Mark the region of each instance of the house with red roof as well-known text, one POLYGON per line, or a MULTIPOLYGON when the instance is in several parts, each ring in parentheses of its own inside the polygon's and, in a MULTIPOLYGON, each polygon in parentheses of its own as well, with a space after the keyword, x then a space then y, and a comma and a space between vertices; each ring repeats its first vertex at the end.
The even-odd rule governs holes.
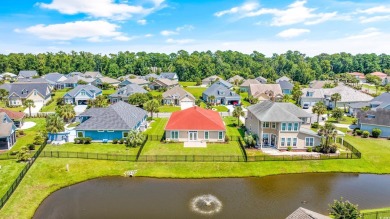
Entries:
POLYGON ((165 128, 165 134, 166 140, 171 141, 176 141, 187 142, 189 141, 224 142, 225 140, 226 127, 219 113, 215 111, 201 108, 197 106, 193 107, 179 111, 173 113, 170 118, 165 128))
POLYGON ((354 77, 359 80, 360 83, 364 83, 366 82, 366 78, 364 73, 356 72, 351 72, 353 73, 348 73, 348 74, 353 76, 354 77))
POLYGON ((385 85, 389 83, 390 83, 390 76, 385 73, 379 72, 374 72, 369 74, 375 76, 379 77, 382 81, 382 83, 380 84, 385 85))
POLYGON ((0 113, 5 113, 14 123, 14 125, 18 128, 19 128, 23 125, 23 121, 25 117, 25 113, 21 112, 17 112, 5 109, 4 108, 0 108, 0 113))

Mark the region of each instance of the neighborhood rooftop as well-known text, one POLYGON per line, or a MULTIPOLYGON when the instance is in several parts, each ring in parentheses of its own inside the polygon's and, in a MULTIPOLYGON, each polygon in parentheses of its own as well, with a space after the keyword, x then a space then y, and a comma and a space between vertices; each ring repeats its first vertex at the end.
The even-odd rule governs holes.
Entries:
POLYGON ((292 122, 299 122, 302 120, 299 118, 310 118, 311 114, 308 113, 291 103, 285 103, 269 101, 264 101, 262 102, 248 107, 248 111, 251 111, 260 121, 285 122, 285 121, 292 122))

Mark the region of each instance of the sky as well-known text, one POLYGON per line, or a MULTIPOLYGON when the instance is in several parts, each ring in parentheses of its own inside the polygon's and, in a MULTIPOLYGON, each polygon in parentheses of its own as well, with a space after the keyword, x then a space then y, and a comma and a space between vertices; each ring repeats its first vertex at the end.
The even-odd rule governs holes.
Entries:
POLYGON ((390 53, 390 1, 360 0, 353 1, 335 0, 248 0, 91 0, 2 0, 0 11, 0 53, 6 54, 16 52, 27 53, 85 51, 106 54, 122 51, 138 51, 171 53, 179 50, 198 51, 234 50, 246 53, 257 51, 269 56, 275 53, 282 53, 288 50, 297 50, 308 55, 327 53, 348 52, 353 54, 362 53, 390 53))

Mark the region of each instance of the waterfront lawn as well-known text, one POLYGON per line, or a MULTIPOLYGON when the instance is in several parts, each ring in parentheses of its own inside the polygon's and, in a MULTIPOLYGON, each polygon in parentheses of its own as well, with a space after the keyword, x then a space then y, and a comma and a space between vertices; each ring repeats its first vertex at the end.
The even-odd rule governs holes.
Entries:
MULTIPOLYGON (((225 117, 223 118, 226 128, 226 135, 229 136, 238 136, 245 137, 245 133, 243 129, 236 126, 237 122, 237 118, 229 116, 230 117, 225 117)), ((240 120, 240 125, 242 125, 241 121, 240 120)))
POLYGON ((56 94, 52 97, 53 99, 53 101, 48 105, 43 106, 41 110, 39 111, 44 112, 55 112, 55 110, 57 106, 57 99, 63 98, 63 97, 70 89, 68 88, 64 88, 66 89, 57 90, 53 93, 56 94))
POLYGON ((164 129, 168 121, 168 118, 154 118, 154 121, 151 123, 150 124, 148 128, 144 133, 144 134, 153 135, 163 135, 164 133, 164 129))
POLYGON ((135 155, 138 153, 139 147, 134 148, 132 147, 128 147, 124 144, 101 143, 94 143, 96 142, 89 144, 82 144, 66 143, 62 145, 53 145, 49 144, 45 147, 45 151, 59 151, 78 152, 95 153, 116 154, 135 155))
POLYGON ((184 88, 184 89, 193 95, 196 99, 201 99, 202 97, 202 93, 208 88, 202 87, 188 87, 184 88))
POLYGON ((2 197, 7 191, 19 174, 26 164, 22 162, 18 162, 14 159, 10 159, 12 160, 0 160, 0 167, 1 165, 0 172, 0 197, 2 197))
POLYGON ((217 156, 221 155, 238 156, 243 156, 239 146, 237 142, 223 143, 207 143, 207 148, 185 148, 183 143, 162 143, 158 141, 148 141, 144 147, 142 151, 141 155, 206 155, 217 156))
MULTIPOLYGON (((33 127, 28 129, 22 130, 24 131, 24 135, 17 138, 17 140, 13 147, 9 150, 12 151, 19 151, 21 147, 26 146, 29 144, 32 144, 36 135, 37 134, 41 131, 45 130, 46 126, 46 123, 45 118, 28 118, 23 121, 25 122, 34 122, 37 124, 33 127)), ((40 146, 36 146, 36 151, 39 147, 40 146)))
POLYGON ((196 86, 196 82, 179 82, 180 85, 184 87, 185 86, 196 86))
POLYGON ((261 150, 253 148, 247 148, 245 149, 247 156, 258 156, 265 155, 261 150))
POLYGON ((182 108, 178 106, 174 106, 164 105, 162 106, 161 106, 157 109, 159 109, 159 112, 171 112, 180 111, 181 109, 182 108))

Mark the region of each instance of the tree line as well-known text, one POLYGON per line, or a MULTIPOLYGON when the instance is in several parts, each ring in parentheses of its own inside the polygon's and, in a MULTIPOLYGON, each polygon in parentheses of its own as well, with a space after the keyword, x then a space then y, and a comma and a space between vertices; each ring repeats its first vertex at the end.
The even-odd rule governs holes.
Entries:
POLYGON ((166 54, 162 53, 130 52, 119 52, 115 54, 95 54, 87 52, 77 52, 73 51, 69 53, 62 52, 54 53, 27 54, 21 53, 0 54, 0 72, 8 72, 17 73, 21 70, 37 70, 40 76, 51 72, 67 73, 72 72, 98 71, 107 76, 115 78, 128 74, 145 75, 154 72, 176 72, 181 81, 196 81, 215 74, 227 79, 235 75, 240 75, 246 78, 261 76, 273 81, 280 77, 285 75, 302 84, 306 84, 315 79, 326 79, 331 78, 336 74, 351 72, 369 73, 378 71, 390 73, 390 55, 384 54, 361 54, 353 55, 348 53, 322 54, 311 57, 297 51, 288 51, 282 54, 273 54, 270 58, 256 51, 250 54, 244 54, 236 51, 196 52, 188 53, 187 51, 181 50, 176 53, 166 54))

